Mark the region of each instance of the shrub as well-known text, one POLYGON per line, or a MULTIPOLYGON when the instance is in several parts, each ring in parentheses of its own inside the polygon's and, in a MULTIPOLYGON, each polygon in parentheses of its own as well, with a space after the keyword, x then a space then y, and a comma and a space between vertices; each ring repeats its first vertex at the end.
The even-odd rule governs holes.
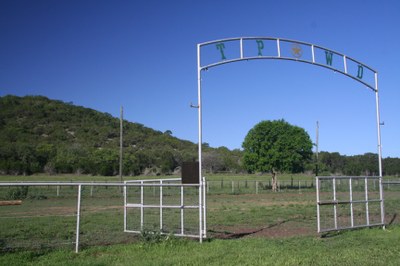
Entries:
POLYGON ((23 186, 19 187, 9 189, 6 195, 6 200, 19 200, 26 199, 28 194, 28 190, 29 190, 28 186, 23 186))

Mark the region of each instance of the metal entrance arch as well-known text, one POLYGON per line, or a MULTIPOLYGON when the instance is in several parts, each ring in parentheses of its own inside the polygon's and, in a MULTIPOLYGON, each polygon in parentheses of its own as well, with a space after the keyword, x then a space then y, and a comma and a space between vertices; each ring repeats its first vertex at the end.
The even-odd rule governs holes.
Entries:
MULTIPOLYGON (((270 37, 239 37, 233 38, 221 39, 197 44, 197 73, 198 95, 198 114, 198 139, 199 177, 199 184, 201 184, 202 176, 202 100, 201 77, 202 71, 218 66, 229 63, 247 60, 270 59, 288 60, 306 63, 326 68, 342 74, 364 85, 375 93, 378 159, 379 169, 379 185, 382 189, 382 162, 380 109, 379 104, 378 81, 378 74, 373 68, 341 53, 313 44, 301 41, 270 37), (208 58, 202 58, 201 51, 204 49, 213 49, 216 56, 208 58), (368 74, 371 78, 367 78, 368 74)), ((201 202, 202 196, 205 192, 199 189, 199 202, 201 202)), ((384 215, 383 204, 382 200, 381 209, 382 225, 384 215)), ((383 192, 380 188, 380 198, 383 199, 383 192)), ((199 212, 201 222, 202 212, 199 212)), ((200 224, 200 231, 203 227, 200 224)))

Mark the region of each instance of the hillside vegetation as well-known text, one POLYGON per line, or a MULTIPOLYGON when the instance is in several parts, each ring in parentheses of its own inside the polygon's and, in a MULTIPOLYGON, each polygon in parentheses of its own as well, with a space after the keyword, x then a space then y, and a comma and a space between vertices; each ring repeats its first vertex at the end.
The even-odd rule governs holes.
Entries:
MULTIPOLYGON (((52 173, 69 173, 103 175, 116 175, 119 170, 119 151, 120 121, 109 114, 47 98, 40 96, 17 97, 8 95, 0 98, 0 172, 4 174, 29 174, 41 172, 52 173)), ((189 141, 181 140, 172 136, 170 131, 162 132, 151 129, 141 124, 124 121, 123 160, 123 175, 155 174, 160 173, 166 174, 170 173, 184 161, 192 161, 197 159, 197 145, 189 141)), ((225 148, 213 149, 206 147, 206 151, 211 154, 224 155, 226 161, 238 165, 238 160, 232 157, 232 152, 225 148)))
MULTIPOLYGON (((56 100, 52 100, 42 96, 30 96, 20 97, 9 95, 0 98, 0 174, 7 175, 28 175, 36 173, 61 174, 65 173, 101 175, 106 176, 117 175, 119 171, 119 135, 120 123, 119 118, 91 109, 56 100)), ((160 132, 138 123, 133 123, 125 120, 123 126, 124 137, 123 144, 123 176, 145 174, 149 175, 173 173, 185 161, 192 161, 197 160, 197 144, 174 137, 171 131, 160 132)), ((320 152, 318 166, 319 174, 372 175, 378 175, 378 154, 368 153, 363 155, 349 156, 342 155, 337 152, 320 152)), ((203 142, 203 168, 208 172, 225 172, 236 173, 245 172, 242 163, 243 152, 238 149, 232 151, 225 147, 213 148, 203 142)), ((400 175, 400 158, 384 158, 383 163, 384 175, 400 175)), ((315 156, 305 163, 304 171, 312 174, 316 170, 315 156)))

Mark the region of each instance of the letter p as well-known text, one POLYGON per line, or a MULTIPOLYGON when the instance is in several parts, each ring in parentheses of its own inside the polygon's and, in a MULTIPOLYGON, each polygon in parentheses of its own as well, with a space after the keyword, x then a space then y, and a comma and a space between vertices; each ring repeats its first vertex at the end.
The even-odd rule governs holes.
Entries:
POLYGON ((258 51, 258 56, 262 56, 262 51, 264 48, 264 44, 262 40, 256 40, 258 51))

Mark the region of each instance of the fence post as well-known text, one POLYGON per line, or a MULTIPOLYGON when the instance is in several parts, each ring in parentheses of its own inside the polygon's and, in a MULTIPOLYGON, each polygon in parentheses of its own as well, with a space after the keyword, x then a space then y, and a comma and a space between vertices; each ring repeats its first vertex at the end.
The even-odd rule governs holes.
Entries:
POLYGON ((232 194, 234 194, 234 181, 231 181, 232 187, 232 194))
POLYGON ((316 181, 316 192, 317 208, 317 231, 319 234, 321 229, 320 226, 320 203, 319 205, 320 201, 319 197, 320 189, 320 185, 318 176, 315 177, 316 181))
MULTIPOLYGON (((206 195, 204 192, 203 197, 203 231, 204 237, 207 237, 207 212, 206 214, 207 206, 206 195)), ((203 185, 206 181, 205 177, 202 177, 203 183, 203 185)))
POLYGON ((256 194, 258 194, 258 181, 255 181, 256 194))
POLYGON ((79 251, 79 238, 80 232, 79 234, 80 228, 80 218, 81 200, 81 185, 78 186, 78 191, 77 208, 77 214, 76 231, 76 239, 75 252, 78 253, 79 251))
POLYGON ((183 236, 184 232, 184 188, 185 187, 181 186, 181 233, 183 236))
POLYGON ((349 178, 349 191, 350 207, 351 224, 351 227, 354 227, 354 216, 353 201, 353 197, 352 182, 352 178, 349 178))
POLYGON ((57 186, 57 197, 59 197, 60 191, 60 186, 57 186))
POLYGON ((383 229, 385 229, 385 216, 384 203, 383 188, 382 181, 383 177, 381 176, 379 176, 379 181, 378 186, 379 184, 379 194, 380 204, 381 218, 381 222, 383 226, 383 229))
POLYGON ((144 217, 144 206, 143 208, 144 202, 144 196, 143 193, 144 195, 143 179, 141 182, 141 190, 140 205, 141 203, 140 207, 140 211, 141 215, 140 225, 141 231, 143 231, 144 217))
POLYGON ((124 233, 127 229, 127 185, 126 187, 127 182, 125 180, 123 189, 124 195, 124 233))
POLYGON ((365 184, 364 186, 365 192, 365 198, 366 204, 365 202, 366 214, 366 222, 368 226, 370 224, 369 217, 369 211, 368 194, 368 180, 366 176, 365 178, 365 182, 364 180, 365 184))
MULTIPOLYGON (((336 179, 334 176, 332 180, 333 190, 333 200, 335 203, 337 199, 336 194, 336 179)), ((333 209, 334 213, 334 227, 336 230, 338 225, 337 222, 337 206, 338 205, 334 204, 334 211, 333 209)))
POLYGON ((160 188, 159 186, 160 192, 160 231, 164 230, 163 229, 163 207, 162 209, 163 201, 163 188, 162 186, 163 182, 160 178, 160 188))
POLYGON ((198 195, 199 195, 198 201, 199 217, 199 242, 202 243, 203 241, 203 229, 204 231, 203 222, 203 200, 203 194, 205 194, 204 187, 205 189, 203 182, 202 177, 199 177, 199 182, 198 187, 199 191, 198 195))

